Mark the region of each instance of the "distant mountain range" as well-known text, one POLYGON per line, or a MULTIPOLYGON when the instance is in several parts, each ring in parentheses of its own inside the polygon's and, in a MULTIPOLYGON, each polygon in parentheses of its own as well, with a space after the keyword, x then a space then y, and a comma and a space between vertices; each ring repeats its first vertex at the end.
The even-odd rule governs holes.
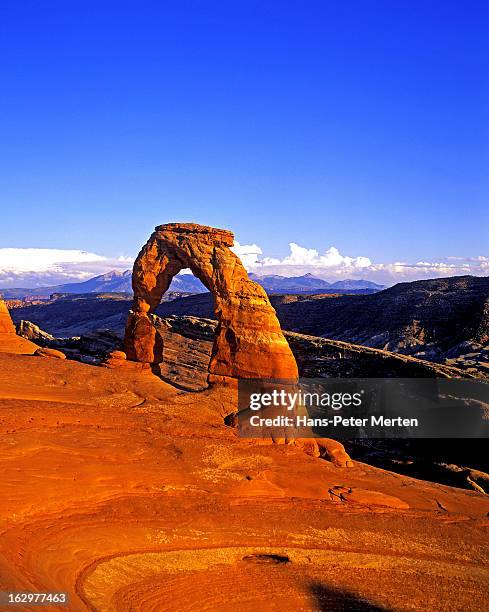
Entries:
MULTIPOLYGON (((55 293, 72 294, 99 293, 132 293, 132 285, 131 281, 132 273, 131 269, 123 272, 117 271, 113 271, 97 276, 86 281, 44 287, 24 288, 0 288, 0 295, 7 299, 19 299, 37 297, 42 298, 46 298, 55 293)), ((198 279, 190 273, 174 276, 169 291, 185 293, 201 293, 207 290, 198 279)))
POLYGON ((251 273, 250 278, 262 285, 268 293, 335 293, 356 292, 360 291, 369 293, 379 291, 386 287, 370 281, 359 279, 361 280, 348 279, 331 283, 315 276, 309 273, 301 276, 293 277, 287 277, 276 275, 259 276, 251 273))
MULTIPOLYGON (((358 280, 348 279, 331 283, 311 274, 295 277, 287 277, 276 275, 260 276, 250 273, 250 278, 262 285, 268 293, 306 294, 319 293, 372 293, 382 290, 384 286, 365 280, 358 280)), ((132 272, 128 270, 123 272, 113 271, 97 276, 86 281, 41 287, 29 288, 0 288, 0 295, 7 299, 20 299, 36 297, 46 298, 55 293, 79 294, 90 293, 132 293, 131 278, 132 272)), ((169 290, 174 292, 189 293, 202 293, 207 290, 198 279, 191 274, 181 274, 174 277, 169 290)))

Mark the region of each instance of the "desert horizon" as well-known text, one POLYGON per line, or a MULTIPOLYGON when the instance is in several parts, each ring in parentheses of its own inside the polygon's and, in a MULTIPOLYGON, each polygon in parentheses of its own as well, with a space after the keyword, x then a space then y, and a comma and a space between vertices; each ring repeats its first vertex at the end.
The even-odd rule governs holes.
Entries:
MULTIPOLYGON (((328 247, 322 255, 315 249, 304 248, 294 243, 289 244, 290 254, 283 258, 263 257, 262 248, 255 244, 241 244, 235 240, 233 250, 242 260, 248 272, 258 278, 277 276, 286 278, 312 276, 332 284, 348 280, 369 282, 382 286, 392 286, 396 283, 464 275, 489 276, 489 257, 482 255, 462 257, 447 256, 431 261, 416 260, 412 262, 400 261, 389 263, 374 263, 367 257, 362 256, 354 258, 341 255, 336 247, 328 247)), ((122 255, 111 257, 82 250, 66 250, 54 248, 19 247, 1 247, 0 252, 0 290, 15 288, 30 288, 81 282, 106 274, 130 274, 135 256, 122 255)), ((179 275, 191 275, 191 270, 182 270, 179 275)))

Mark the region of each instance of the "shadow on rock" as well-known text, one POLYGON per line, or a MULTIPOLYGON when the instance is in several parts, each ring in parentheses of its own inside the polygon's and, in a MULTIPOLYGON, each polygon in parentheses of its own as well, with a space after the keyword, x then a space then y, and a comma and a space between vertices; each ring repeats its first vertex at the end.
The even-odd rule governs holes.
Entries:
POLYGON ((316 602, 316 609, 320 612, 334 612, 338 611, 347 612, 389 612, 389 608, 382 607, 369 602, 348 591, 337 589, 333 587, 325 585, 319 582, 314 582, 309 585, 309 589, 316 602))

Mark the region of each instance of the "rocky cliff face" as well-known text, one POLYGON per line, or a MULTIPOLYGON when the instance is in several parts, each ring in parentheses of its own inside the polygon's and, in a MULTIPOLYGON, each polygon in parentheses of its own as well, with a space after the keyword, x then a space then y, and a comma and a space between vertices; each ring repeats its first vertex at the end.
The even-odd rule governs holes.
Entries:
POLYGON ((293 331, 347 341, 406 354, 418 355, 422 352, 424 357, 435 358, 466 340, 485 345, 489 340, 489 277, 480 278, 467 276, 399 284, 391 288, 372 295, 358 296, 341 296, 334 299, 310 299, 294 300, 277 298, 274 304, 278 311, 284 328, 293 331))
MULTIPOLYGON (((300 376, 305 377, 439 377, 463 377, 468 376, 463 370, 432 363, 411 357, 343 342, 288 332, 284 332, 298 365, 300 376)), ((213 339, 217 324, 215 320, 192 317, 171 316, 164 319, 154 317, 154 325, 161 338, 163 348, 162 359, 158 369, 163 379, 187 389, 199 390, 207 387, 206 374, 212 350, 213 339)))
POLYGON ((181 388, 195 391, 204 389, 208 387, 208 370, 211 357, 215 331, 217 325, 216 321, 208 319, 199 319, 192 317, 170 317, 165 320, 155 316, 154 323, 156 329, 162 340, 163 351, 162 360, 156 367, 159 373, 163 379, 181 388))

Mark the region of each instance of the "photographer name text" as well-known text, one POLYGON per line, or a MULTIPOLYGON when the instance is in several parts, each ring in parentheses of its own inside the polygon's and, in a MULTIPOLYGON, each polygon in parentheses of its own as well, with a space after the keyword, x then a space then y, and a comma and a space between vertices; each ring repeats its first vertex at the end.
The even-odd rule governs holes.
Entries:
POLYGON ((386 417, 382 415, 372 415, 368 417, 344 417, 337 415, 330 418, 314 418, 306 416, 290 416, 280 415, 273 417, 261 417, 256 414, 249 418, 249 424, 254 427, 324 427, 328 426, 339 427, 418 427, 418 418, 386 417))

